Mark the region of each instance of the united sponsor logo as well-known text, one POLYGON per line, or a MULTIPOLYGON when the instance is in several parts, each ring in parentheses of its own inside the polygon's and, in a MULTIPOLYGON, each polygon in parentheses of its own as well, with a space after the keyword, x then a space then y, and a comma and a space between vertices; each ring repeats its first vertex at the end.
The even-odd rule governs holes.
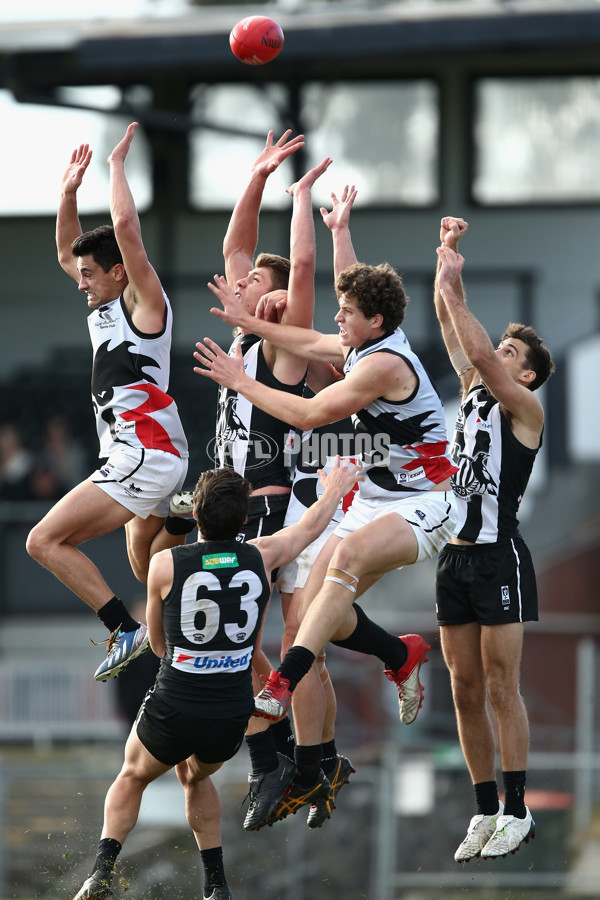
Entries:
POLYGON ((217 651, 198 653, 182 648, 174 647, 172 667, 181 671, 194 674, 218 674, 248 670, 251 665, 252 649, 247 647, 229 652, 217 651))
POLYGON ((236 554, 214 554, 210 555, 202 555, 202 563, 203 569, 217 569, 234 567, 238 567, 238 559, 236 554))

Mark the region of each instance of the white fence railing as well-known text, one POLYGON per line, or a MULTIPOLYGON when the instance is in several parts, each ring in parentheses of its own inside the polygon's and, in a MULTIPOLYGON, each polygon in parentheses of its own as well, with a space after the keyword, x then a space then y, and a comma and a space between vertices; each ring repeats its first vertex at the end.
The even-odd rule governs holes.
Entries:
POLYGON ((96 683, 91 676, 89 662, 46 659, 38 660, 10 658, 0 661, 0 740, 18 740, 44 742, 56 739, 113 739, 125 734, 125 724, 119 719, 115 693, 110 687, 96 683))

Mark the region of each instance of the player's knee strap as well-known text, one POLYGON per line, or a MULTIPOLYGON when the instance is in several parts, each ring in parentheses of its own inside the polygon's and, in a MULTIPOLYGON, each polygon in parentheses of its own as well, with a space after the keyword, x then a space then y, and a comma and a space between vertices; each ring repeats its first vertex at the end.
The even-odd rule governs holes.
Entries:
POLYGON ((342 585, 353 593, 356 593, 359 580, 356 576, 344 570, 337 568, 328 568, 324 581, 330 581, 342 585))

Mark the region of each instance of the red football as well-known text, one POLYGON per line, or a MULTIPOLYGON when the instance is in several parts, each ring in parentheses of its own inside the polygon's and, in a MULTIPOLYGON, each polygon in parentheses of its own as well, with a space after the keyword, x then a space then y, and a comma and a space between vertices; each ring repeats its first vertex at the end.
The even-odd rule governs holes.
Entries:
POLYGON ((263 16, 250 16, 239 21, 233 28, 230 34, 230 46, 234 55, 244 63, 250 65, 262 65, 270 61, 279 53, 283 46, 284 38, 282 29, 273 19, 263 16))

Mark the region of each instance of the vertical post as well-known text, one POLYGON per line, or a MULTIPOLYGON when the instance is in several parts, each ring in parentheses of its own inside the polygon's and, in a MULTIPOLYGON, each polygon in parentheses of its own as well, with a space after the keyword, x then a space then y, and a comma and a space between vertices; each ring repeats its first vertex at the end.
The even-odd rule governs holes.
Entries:
POLYGON ((5 801, 6 793, 6 778, 5 771, 0 757, 0 896, 8 896, 8 887, 6 877, 6 865, 5 842, 2 836, 5 834, 7 824, 6 821, 6 805, 5 801))
MULTIPOLYGON (((147 134, 152 152, 153 204, 150 219, 157 223, 156 236, 156 247, 148 252, 174 308, 178 299, 172 296, 175 292, 178 265, 177 242, 182 209, 186 210, 189 204, 189 130, 161 130, 149 127, 147 134)), ((172 111, 174 122, 178 114, 185 118, 189 112, 189 87, 184 81, 159 83, 154 84, 153 103, 155 108, 172 111)), ((149 243, 149 234, 144 237, 149 243)))
POLYGON ((575 802, 574 817, 575 833, 580 834, 588 828, 591 822, 593 791, 593 767, 594 713, 596 700, 595 693, 596 648, 594 638, 587 636, 580 639, 577 646, 576 667, 576 718, 575 727, 576 749, 576 763, 574 785, 575 802))
POLYGON ((388 744, 382 756, 382 764, 380 770, 378 798, 376 810, 378 827, 373 830, 373 838, 374 844, 372 857, 375 861, 375 865, 371 895, 378 900, 393 900, 394 892, 394 880, 396 872, 396 855, 395 851, 396 843, 397 817, 394 806, 394 786, 398 761, 398 752, 395 746, 388 744))

